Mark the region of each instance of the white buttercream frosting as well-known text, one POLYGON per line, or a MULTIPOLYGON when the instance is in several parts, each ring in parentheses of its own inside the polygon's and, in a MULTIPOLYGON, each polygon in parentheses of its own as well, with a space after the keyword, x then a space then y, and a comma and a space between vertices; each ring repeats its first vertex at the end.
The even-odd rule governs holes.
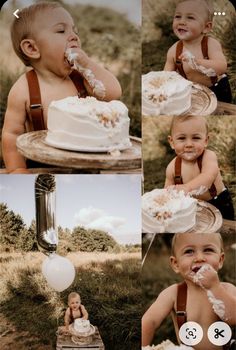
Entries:
POLYGON ((91 321, 87 320, 80 318, 79 318, 74 320, 73 328, 74 328, 76 332, 81 333, 88 333, 90 330, 90 322, 91 321))
POLYGON ((68 60, 72 65, 73 63, 73 68, 78 70, 81 74, 86 80, 89 84, 92 89, 95 96, 101 99, 104 99, 106 94, 106 90, 104 85, 101 80, 97 80, 93 72, 89 69, 85 68, 79 64, 78 59, 78 53, 74 52, 72 48, 68 48, 66 51, 66 55, 68 60))
POLYGON ((154 189, 153 191, 145 193, 142 197, 142 208, 143 228, 143 232, 150 233, 157 233, 168 232, 172 233, 179 232, 184 232, 192 228, 195 224, 196 218, 197 204, 197 200, 184 193, 184 191, 178 191, 172 188, 166 189, 154 189))
POLYGON ((120 101, 115 100, 108 102, 100 101, 93 97, 79 98, 77 96, 73 96, 60 100, 51 102, 48 111, 48 134, 46 140, 49 144, 54 142, 58 144, 71 146, 73 148, 84 148, 103 147, 115 149, 117 145, 130 147, 131 144, 129 138, 129 125, 130 121, 127 107, 120 101))
POLYGON ((162 114, 177 115, 182 114, 189 110, 191 106, 191 98, 192 82, 185 79, 176 72, 162 71, 157 72, 153 71, 142 76, 142 115, 152 115, 154 116, 162 114))
POLYGON ((142 347, 142 350, 194 350, 193 348, 182 344, 178 346, 178 345, 173 344, 171 341, 167 340, 165 342, 164 340, 161 344, 154 346, 156 345, 142 347))

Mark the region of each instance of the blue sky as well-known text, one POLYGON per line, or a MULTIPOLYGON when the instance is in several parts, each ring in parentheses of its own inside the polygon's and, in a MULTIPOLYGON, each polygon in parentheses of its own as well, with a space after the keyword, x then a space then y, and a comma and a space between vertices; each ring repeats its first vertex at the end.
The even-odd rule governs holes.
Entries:
MULTIPOLYGON (((108 231, 118 242, 123 244, 130 243, 141 243, 141 177, 138 175, 56 175, 56 209, 57 225, 70 228, 70 229, 83 222, 88 227, 97 227, 108 231)), ((36 175, 0 175, 0 195, 1 201, 7 204, 9 208, 23 217, 25 223, 29 225, 31 221, 35 216, 34 184, 36 175)))

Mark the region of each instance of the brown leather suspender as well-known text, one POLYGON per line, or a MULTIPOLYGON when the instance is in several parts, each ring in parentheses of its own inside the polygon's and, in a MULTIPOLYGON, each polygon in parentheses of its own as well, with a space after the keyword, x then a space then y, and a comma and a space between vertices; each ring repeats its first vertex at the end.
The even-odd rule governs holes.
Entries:
MULTIPOLYGON (((181 157, 177 156, 175 162, 175 172, 174 181, 176 185, 181 184, 183 184, 181 173, 182 159, 181 157)), ((208 189, 211 196, 213 198, 217 196, 217 191, 215 186, 214 183, 213 183, 209 189, 208 189)), ((197 158, 197 161, 200 172, 201 172, 202 166, 202 160, 204 152, 203 152, 201 156, 197 158)))
POLYGON ((177 296, 176 313, 176 317, 179 330, 181 326, 187 321, 186 312, 187 291, 187 286, 186 282, 181 282, 183 283, 179 283, 177 287, 177 296))
MULTIPOLYGON (((181 59, 179 59, 179 57, 181 54, 183 50, 183 41, 181 40, 180 39, 177 43, 176 50, 175 69, 178 73, 186 79, 187 79, 187 77, 184 71, 183 66, 181 59)), ((203 36, 201 43, 202 54, 203 54, 204 59, 209 59, 208 54, 208 38, 207 36, 203 36)), ((215 77, 210 77, 212 84, 215 84, 217 81, 217 76, 213 76, 215 77)))
POLYGON ((177 42, 176 50, 176 54, 175 69, 178 73, 186 79, 187 79, 187 77, 184 71, 182 62, 180 58, 179 57, 181 54, 183 50, 183 44, 182 40, 181 40, 177 42))
MULTIPOLYGON (((33 126, 33 130, 35 131, 42 130, 46 130, 45 126, 43 114, 43 106, 42 106, 40 90, 38 79, 36 72, 32 69, 26 73, 26 77, 28 82, 30 99, 30 120, 33 126)), ((78 71, 74 70, 70 73, 70 77, 74 84, 78 92, 78 97, 87 97, 87 92, 84 85, 82 76, 80 75, 78 71)))
POLYGON ((45 129, 45 127, 43 115, 43 108, 41 102, 41 96, 40 91, 39 84, 36 72, 33 70, 31 70, 26 73, 26 77, 28 82, 30 99, 30 117, 29 115, 34 130, 36 131, 45 129))

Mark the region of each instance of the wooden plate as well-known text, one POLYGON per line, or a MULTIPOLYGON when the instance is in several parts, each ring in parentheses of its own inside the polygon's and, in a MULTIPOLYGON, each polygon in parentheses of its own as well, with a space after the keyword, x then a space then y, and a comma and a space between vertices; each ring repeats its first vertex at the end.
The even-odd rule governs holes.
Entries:
POLYGON ((43 131, 37 131, 26 133, 18 137, 16 142, 19 152, 29 159, 46 164, 62 167, 77 169, 95 169, 99 170, 103 169, 114 170, 128 170, 137 169, 141 172, 141 139, 134 137, 130 137, 132 145, 131 147, 116 154, 104 153, 95 153, 77 152, 66 150, 57 149, 48 145, 46 145, 44 141, 47 133, 44 129, 43 131))
POLYGON ((198 201, 197 211, 196 218, 196 224, 191 231, 187 231, 191 233, 199 232, 206 233, 210 233, 219 232, 222 226, 223 222, 222 216, 219 210, 215 207, 209 203, 204 201, 198 201))
POLYGON ((213 114, 217 107, 217 99, 215 94, 207 87, 203 85, 198 84, 194 84, 192 88, 191 107, 189 111, 188 110, 188 114, 195 115, 201 115, 206 116, 212 114, 213 114))

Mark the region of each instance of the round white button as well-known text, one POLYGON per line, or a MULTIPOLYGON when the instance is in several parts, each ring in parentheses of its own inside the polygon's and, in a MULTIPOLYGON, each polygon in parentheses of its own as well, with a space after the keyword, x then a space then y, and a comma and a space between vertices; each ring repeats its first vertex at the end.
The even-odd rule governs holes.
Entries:
POLYGON ((208 331, 207 333, 209 341, 213 344, 217 346, 222 346, 226 344, 230 341, 232 334, 232 333, 231 329, 227 323, 220 321, 216 321, 218 322, 214 322, 208 329, 208 331))
POLYGON ((203 332, 202 328, 198 323, 194 322, 185 322, 181 327, 179 331, 179 337, 182 343, 183 343, 186 345, 192 346, 196 345, 201 341, 203 336, 203 332))

